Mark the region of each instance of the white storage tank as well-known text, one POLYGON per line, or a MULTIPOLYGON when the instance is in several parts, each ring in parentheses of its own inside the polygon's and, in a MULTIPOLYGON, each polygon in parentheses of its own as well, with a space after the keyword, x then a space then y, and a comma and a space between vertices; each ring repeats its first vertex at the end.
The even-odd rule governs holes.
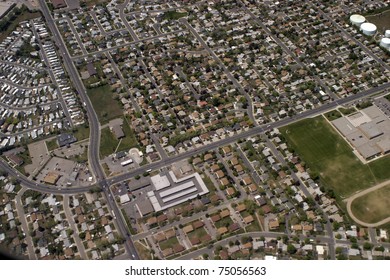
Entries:
POLYGON ((362 24, 361 23, 360 29, 363 33, 364 34, 368 36, 372 36, 375 35, 376 31, 377 31, 377 27, 375 25, 371 23, 366 22, 362 24))
POLYGON ((390 38, 382 38, 380 42, 380 46, 385 47, 383 48, 389 49, 390 47, 390 38))
POLYGON ((385 32, 385 36, 386 38, 390 38, 390 30, 386 30, 385 32))
POLYGON ((354 14, 350 16, 350 22, 354 25, 360 27, 366 20, 364 16, 356 14, 354 14))

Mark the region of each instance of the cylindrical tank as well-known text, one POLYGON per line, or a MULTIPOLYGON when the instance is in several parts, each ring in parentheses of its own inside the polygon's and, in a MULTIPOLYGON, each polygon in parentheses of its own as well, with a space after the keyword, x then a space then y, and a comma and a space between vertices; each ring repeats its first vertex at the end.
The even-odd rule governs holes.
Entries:
POLYGON ((364 16, 356 14, 354 14, 350 16, 350 22, 354 25, 360 27, 366 20, 364 16))
POLYGON ((390 38, 382 38, 380 42, 380 46, 385 47, 383 48, 389 49, 390 47, 390 38))
POLYGON ((386 38, 390 38, 390 30, 386 30, 385 32, 385 36, 386 38))
POLYGON ((377 29, 377 28, 374 24, 366 22, 366 23, 361 24, 360 29, 363 33, 364 34, 368 36, 372 36, 376 33, 377 29))

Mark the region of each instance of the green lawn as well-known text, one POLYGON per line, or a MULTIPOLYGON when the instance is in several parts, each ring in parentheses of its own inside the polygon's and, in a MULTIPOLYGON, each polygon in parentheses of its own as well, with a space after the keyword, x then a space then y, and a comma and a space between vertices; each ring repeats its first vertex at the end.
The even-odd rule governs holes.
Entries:
POLYGON ((174 11, 169 11, 164 13, 163 18, 165 20, 177 20, 183 17, 187 16, 187 13, 182 13, 174 11))
POLYGON ((105 123, 112 119, 122 116, 122 109, 118 101, 114 99, 114 95, 109 85, 105 85, 96 88, 88 89, 87 93, 91 101, 101 124, 105 123))
POLYGON ((249 225, 245 228, 247 232, 257 232, 261 231, 260 225, 259 224, 255 216, 254 215, 255 220, 249 225))
POLYGON ((390 208, 388 207, 390 204, 390 185, 387 186, 357 198, 353 201, 351 206, 354 214, 358 219, 364 222, 371 223, 375 223, 380 221, 390 216, 390 208))
POLYGON ((168 248, 172 248, 177 244, 179 244, 179 242, 177 238, 178 237, 174 237, 172 238, 171 238, 167 240, 160 242, 159 245, 162 251, 168 248))
POLYGON ((88 139, 90 135, 90 131, 89 127, 87 127, 83 125, 82 125, 73 129, 73 131, 71 133, 76 137, 77 141, 82 141, 80 140, 88 139))
POLYGON ((365 166, 352 152, 351 148, 323 117, 317 117, 312 119, 307 119, 279 129, 290 145, 302 158, 310 169, 319 175, 323 184, 327 187, 331 188, 341 197, 347 197, 359 190, 367 188, 389 178, 390 156, 375 161, 365 166))
POLYGON ((198 237, 196 238, 201 238, 206 235, 207 235, 207 233, 205 229, 203 228, 199 228, 197 229, 192 232, 188 234, 188 236, 190 239, 193 238, 198 237))
POLYGON ((109 127, 107 127, 101 130, 100 152, 101 159, 102 158, 103 158, 113 153, 114 153, 115 150, 119 142, 111 131, 109 127))
POLYGON ((337 110, 335 110, 325 113, 325 117, 330 121, 332 121, 341 117, 342 117, 341 113, 337 110))
POLYGON ((224 227, 228 227, 229 226, 232 224, 233 224, 233 220, 229 217, 225 217, 214 224, 216 228, 224 227))
POLYGON ((47 148, 50 152, 51 151, 58 148, 59 147, 57 143, 57 139, 55 137, 54 139, 47 141, 46 142, 47 148))
POLYGON ((134 147, 140 148, 134 134, 134 133, 131 129, 125 120, 122 127, 125 134, 125 137, 119 140, 118 141, 112 132, 111 132, 109 127, 104 128, 101 130, 100 153, 101 159, 115 152, 115 151, 119 143, 119 146, 117 152, 125 150, 126 151, 134 147))

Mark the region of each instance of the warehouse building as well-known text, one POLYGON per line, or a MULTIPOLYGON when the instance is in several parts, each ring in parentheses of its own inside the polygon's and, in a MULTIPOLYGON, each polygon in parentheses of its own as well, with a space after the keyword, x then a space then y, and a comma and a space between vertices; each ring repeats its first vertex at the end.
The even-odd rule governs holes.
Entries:
POLYGON ((159 211, 164 210, 192 199, 197 197, 208 193, 209 191, 206 186, 201 177, 198 173, 194 173, 181 178, 177 178, 173 171, 170 171, 165 174, 159 174, 151 177, 152 184, 153 186, 153 190, 148 192, 148 197, 153 207, 154 211, 159 211))

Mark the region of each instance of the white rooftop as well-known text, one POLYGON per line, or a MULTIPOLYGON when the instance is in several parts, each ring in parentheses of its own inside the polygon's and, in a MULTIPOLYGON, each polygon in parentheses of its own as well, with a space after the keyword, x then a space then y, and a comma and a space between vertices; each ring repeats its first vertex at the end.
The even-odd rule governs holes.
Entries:
POLYGON ((151 179, 152 183, 154 186, 156 190, 160 190, 166 188, 170 186, 170 184, 169 180, 166 175, 162 176, 158 175, 152 176, 151 179))

